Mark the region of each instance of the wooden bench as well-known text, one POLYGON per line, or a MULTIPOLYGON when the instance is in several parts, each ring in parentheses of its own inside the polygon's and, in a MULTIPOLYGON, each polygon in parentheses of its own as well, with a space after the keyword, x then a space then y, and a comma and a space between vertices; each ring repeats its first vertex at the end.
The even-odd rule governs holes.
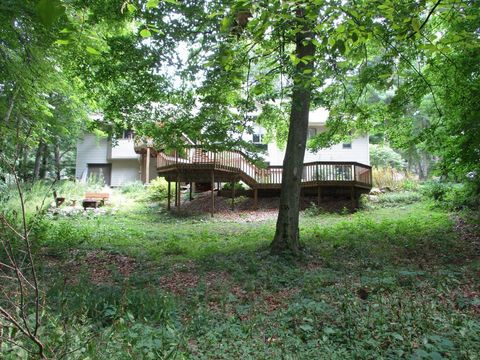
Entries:
POLYGON ((83 198, 82 204, 85 211, 87 207, 88 208, 96 208, 100 206, 103 206, 105 203, 109 198, 110 194, 108 193, 104 193, 86 192, 84 200, 83 198))

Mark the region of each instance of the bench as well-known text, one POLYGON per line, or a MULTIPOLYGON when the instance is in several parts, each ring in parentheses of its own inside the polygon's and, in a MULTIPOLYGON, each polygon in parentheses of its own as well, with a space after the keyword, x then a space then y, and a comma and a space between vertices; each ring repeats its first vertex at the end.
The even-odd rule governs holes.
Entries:
POLYGON ((96 208, 100 206, 103 206, 108 199, 109 199, 110 195, 109 193, 104 193, 86 192, 85 197, 82 202, 82 205, 85 211, 88 208, 96 208))

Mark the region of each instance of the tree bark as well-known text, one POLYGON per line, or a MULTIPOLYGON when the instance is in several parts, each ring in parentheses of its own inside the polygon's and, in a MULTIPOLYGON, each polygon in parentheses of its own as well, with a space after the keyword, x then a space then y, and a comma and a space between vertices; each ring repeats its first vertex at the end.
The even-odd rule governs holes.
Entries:
POLYGON ((296 65, 293 83, 293 89, 291 97, 291 107, 289 131, 285 157, 283 163, 283 170, 279 212, 276 227, 276 232, 271 247, 272 253, 280 253, 289 252, 296 255, 300 252, 299 229, 298 225, 299 219, 301 182, 308 130, 310 103, 314 65, 315 46, 312 42, 314 35, 308 28, 303 9, 297 9, 298 24, 303 24, 303 31, 299 31, 296 36, 296 57, 302 59, 307 56, 312 58, 305 62, 301 61, 296 65))
POLYGON ((15 103, 16 98, 20 88, 16 87, 13 92, 12 95, 12 96, 9 101, 9 103, 5 116, 4 120, 6 125, 8 125, 10 121, 10 119, 15 103))
POLYGON ((57 140, 55 144, 55 149, 54 154, 56 179, 59 180, 61 179, 61 159, 60 146, 58 140, 57 140))
POLYGON ((48 147, 46 143, 43 144, 43 149, 42 160, 40 170, 40 174, 39 174, 41 179, 46 179, 47 174, 48 158, 48 147))
POLYGON ((40 171, 42 160, 42 156, 44 152, 44 145, 45 145, 43 141, 40 141, 37 149, 35 157, 34 170, 33 178, 34 180, 38 180, 40 176, 40 171))

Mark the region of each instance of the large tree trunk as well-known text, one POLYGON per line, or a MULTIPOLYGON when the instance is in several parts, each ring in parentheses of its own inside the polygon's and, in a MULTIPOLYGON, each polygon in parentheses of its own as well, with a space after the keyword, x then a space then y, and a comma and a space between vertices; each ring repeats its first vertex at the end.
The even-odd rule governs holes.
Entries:
POLYGON ((55 149, 54 153, 55 161, 55 167, 56 179, 59 180, 60 180, 61 176, 61 161, 60 146, 58 140, 57 140, 55 144, 55 149))
POLYGON ((40 178, 42 179, 46 179, 47 174, 48 158, 48 147, 46 143, 44 143, 43 148, 42 161, 40 171, 40 178))
POLYGON ((34 169, 33 178, 34 180, 38 180, 40 176, 40 171, 42 160, 42 156, 44 152, 44 145, 45 145, 43 141, 40 141, 36 152, 35 157, 34 169))
MULTIPOLYGON (((299 221, 300 199, 301 183, 308 130, 311 89, 311 83, 314 65, 313 57, 315 53, 315 47, 311 41, 315 35, 307 29, 305 24, 304 30, 296 34, 296 57, 301 59, 307 56, 312 57, 306 64, 302 61, 297 64, 294 75, 288 140, 283 165, 283 170, 279 213, 277 219, 276 232, 271 247, 272 252, 277 253, 290 252, 297 255, 300 251, 299 230, 298 225, 299 221)), ((303 9, 299 9, 296 14, 300 22, 305 22, 303 9)))

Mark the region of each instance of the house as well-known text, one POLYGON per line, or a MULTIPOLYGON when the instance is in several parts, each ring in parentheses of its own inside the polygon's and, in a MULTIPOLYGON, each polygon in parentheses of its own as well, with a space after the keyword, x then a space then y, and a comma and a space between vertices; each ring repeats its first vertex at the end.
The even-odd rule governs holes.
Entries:
POLYGON ((156 166, 155 161, 148 162, 148 178, 146 175, 147 162, 145 157, 135 152, 133 135, 133 131, 124 131, 121 137, 113 141, 105 137, 98 137, 93 134, 85 134, 82 138, 77 141, 77 145, 76 168, 75 175, 77 179, 85 181, 89 177, 96 177, 102 179, 108 186, 117 187, 129 183, 137 181, 148 182, 148 180, 157 177, 156 166))
MULTIPOLYGON (((176 151, 156 153, 150 146, 134 143, 132 132, 125 132, 122 138, 113 143, 107 139, 98 139, 92 135, 87 135, 77 144, 77 163, 76 176, 80 179, 85 179, 90 176, 99 176, 104 178, 106 183, 111 186, 120 186, 129 182, 140 181, 147 183, 156 176, 164 177, 169 183, 168 207, 170 208, 170 182, 191 184, 191 189, 197 184, 207 185, 210 189, 214 189, 216 184, 242 181, 250 187, 256 204, 258 196, 280 192, 282 177, 282 167, 285 150, 280 148, 274 143, 263 144, 264 129, 259 126, 254 126, 253 134, 243 135, 244 139, 266 147, 264 157, 267 167, 259 167, 240 151, 231 151, 211 152, 190 144, 176 151)), ((369 192, 372 186, 372 177, 369 156, 369 140, 367 134, 352 138, 349 142, 336 144, 329 148, 314 152, 307 150, 305 156, 301 184, 303 193, 316 194, 319 203, 322 196, 349 196, 352 200, 352 208, 357 203, 360 194, 369 192)), ((325 129, 328 113, 323 108, 310 113, 309 136, 313 136, 325 129)), ((180 186, 176 186, 175 205, 180 205, 180 186)), ((212 215, 214 210, 214 197, 212 191, 212 215)))
MULTIPOLYGON (((365 134, 352 138, 351 142, 347 142, 336 144, 330 147, 317 152, 313 152, 307 149, 304 158, 304 163, 319 161, 338 162, 355 162, 370 166, 369 147, 369 139, 368 134, 365 134)), ((244 135, 244 139, 265 147, 266 153, 264 158, 267 163, 272 166, 282 166, 286 149, 281 149, 277 144, 273 142, 264 145, 263 138, 266 132, 261 126, 253 125, 254 130, 252 134, 244 135)), ((310 138, 324 131, 328 115, 328 110, 320 108, 310 112, 309 121, 308 137, 310 138)))

